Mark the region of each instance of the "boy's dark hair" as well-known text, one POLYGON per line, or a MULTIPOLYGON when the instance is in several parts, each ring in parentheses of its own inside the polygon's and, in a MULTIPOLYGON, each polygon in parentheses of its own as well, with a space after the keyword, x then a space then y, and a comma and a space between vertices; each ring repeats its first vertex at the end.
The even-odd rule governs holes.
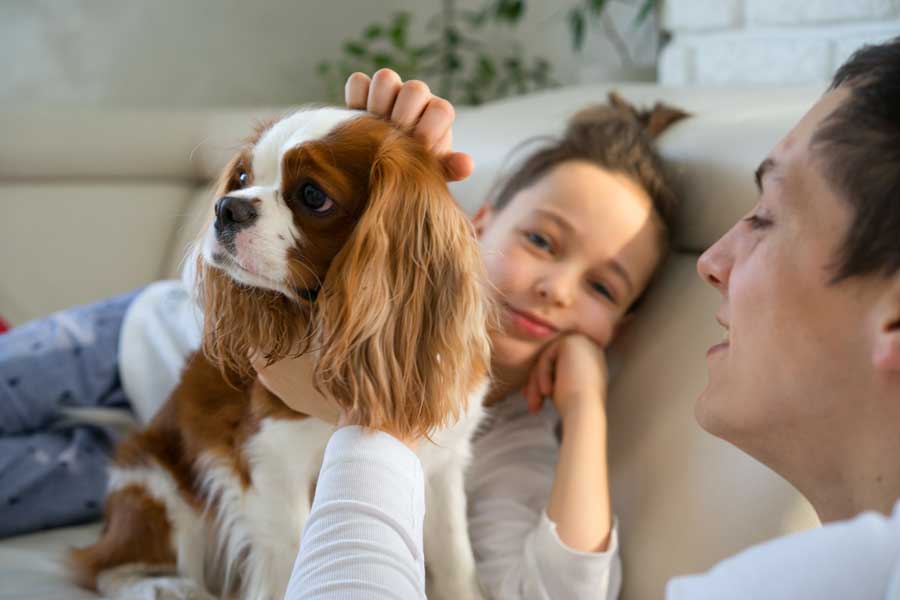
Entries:
POLYGON ((900 36, 883 44, 865 46, 850 57, 836 73, 829 90, 844 86, 851 92, 847 99, 826 118, 813 137, 812 146, 821 148, 825 176, 853 206, 855 215, 839 249, 833 282, 837 282, 850 277, 871 274, 890 276, 900 271, 900 36))
MULTIPOLYGON (((569 119, 564 135, 560 138, 554 138, 529 156, 516 170, 500 181, 492 202, 495 209, 500 211, 519 192, 534 184, 556 166, 569 161, 586 161, 611 172, 624 174, 640 185, 651 199, 658 219, 663 257, 668 251, 676 203, 676 196, 654 145, 655 139, 671 125, 690 115, 682 110, 658 103, 650 110, 639 111, 615 92, 610 92, 608 105, 594 105, 581 110, 569 119)), ((642 299, 641 295, 628 310, 634 310, 642 299)))

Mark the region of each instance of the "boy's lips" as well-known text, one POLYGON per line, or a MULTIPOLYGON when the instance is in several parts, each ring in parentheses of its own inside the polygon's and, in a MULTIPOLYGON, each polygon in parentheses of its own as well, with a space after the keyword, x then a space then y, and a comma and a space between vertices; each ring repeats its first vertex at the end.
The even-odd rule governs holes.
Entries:
POLYGON ((528 312, 518 310, 507 304, 506 308, 511 326, 519 333, 535 339, 545 339, 557 333, 558 329, 551 324, 528 312))

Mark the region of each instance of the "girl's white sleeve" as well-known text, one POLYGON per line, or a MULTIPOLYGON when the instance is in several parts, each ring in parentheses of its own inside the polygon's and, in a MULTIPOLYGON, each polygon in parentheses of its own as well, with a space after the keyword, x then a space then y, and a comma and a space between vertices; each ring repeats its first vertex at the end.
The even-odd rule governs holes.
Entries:
POLYGON ((424 500, 424 474, 419 459, 410 449, 388 434, 351 426, 339 429, 333 434, 326 448, 311 511, 301 536, 302 541, 285 598, 289 600, 339 600, 357 598, 372 600, 425 600, 423 544, 424 500))
POLYGON ((548 517, 545 510, 553 483, 559 450, 554 430, 559 418, 551 405, 547 404, 539 416, 527 413, 525 399, 515 395, 497 406, 485 433, 476 439, 473 446, 474 459, 467 476, 469 531, 481 583, 488 597, 497 600, 546 600, 613 599, 618 596, 621 583, 621 565, 618 553, 617 528, 613 526, 608 551, 595 553, 580 552, 567 547, 557 535, 555 524, 548 517))
POLYGON ((871 512, 862 514, 851 520, 829 524, 820 528, 787 536, 756 546, 721 562, 705 574, 674 578, 667 586, 666 600, 716 600, 720 599, 747 600, 762 598, 769 600, 790 600, 807 598, 821 600, 900 600, 900 501, 890 518, 871 512))

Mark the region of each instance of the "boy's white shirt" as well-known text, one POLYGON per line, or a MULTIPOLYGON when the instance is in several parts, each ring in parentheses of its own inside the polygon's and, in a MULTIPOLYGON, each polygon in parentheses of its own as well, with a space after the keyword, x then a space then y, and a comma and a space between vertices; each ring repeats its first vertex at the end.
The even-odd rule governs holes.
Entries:
MULTIPOLYGON (((490 597, 499 599, 616 598, 622 580, 616 526, 607 553, 578 553, 564 546, 544 510, 552 483, 558 452, 554 431, 556 416, 549 403, 538 417, 528 414, 522 402, 513 398, 495 407, 489 422, 474 442, 474 460, 467 477, 469 528, 480 578, 490 597)), ((359 590, 368 598, 424 598, 422 535, 424 512, 424 482, 417 456, 389 435, 367 433, 357 428, 342 428, 328 443, 313 508, 304 530, 304 544, 294 570, 287 598, 344 598, 359 590)), ((666 598, 673 600, 787 598, 900 600, 900 500, 891 518, 872 513, 759 545, 722 562, 705 574, 675 578, 668 584, 666 598)), ((181 282, 160 282, 140 295, 126 314, 120 341, 120 369, 123 386, 141 420, 147 422, 174 387, 186 357, 199 344, 200 318, 181 282)))

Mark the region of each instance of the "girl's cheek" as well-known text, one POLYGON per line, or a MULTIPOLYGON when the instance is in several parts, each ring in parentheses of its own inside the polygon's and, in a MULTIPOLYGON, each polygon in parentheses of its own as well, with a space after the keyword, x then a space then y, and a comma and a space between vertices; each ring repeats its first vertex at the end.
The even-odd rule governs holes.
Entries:
POLYGON ((612 313, 599 309, 592 311, 586 311, 579 315, 579 321, 588 325, 578 332, 589 338, 604 349, 612 342, 613 333, 615 328, 612 313))
POLYGON ((508 294, 518 292, 528 287, 528 283, 533 274, 533 266, 526 253, 515 247, 508 247, 487 261, 487 269, 492 285, 499 289, 501 293, 508 294))

